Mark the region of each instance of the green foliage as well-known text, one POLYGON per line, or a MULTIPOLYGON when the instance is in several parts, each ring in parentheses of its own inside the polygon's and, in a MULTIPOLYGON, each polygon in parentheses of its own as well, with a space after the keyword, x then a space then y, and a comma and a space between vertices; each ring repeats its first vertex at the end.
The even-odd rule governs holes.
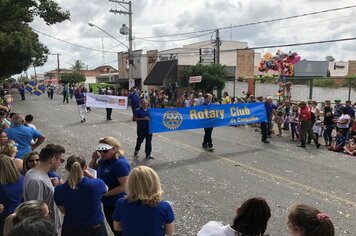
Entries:
POLYGON ((38 35, 27 25, 32 22, 37 15, 45 21, 47 25, 51 25, 69 19, 69 11, 61 11, 61 9, 55 1, 51 0, 0 0, 0 78, 7 77, 22 72, 32 65, 37 66, 41 66, 46 62, 48 53, 49 52, 48 48, 39 42, 38 35))
POLYGON ((196 66, 192 66, 185 71, 185 76, 188 82, 190 76, 202 76, 202 81, 199 83, 194 83, 190 85, 195 90, 201 89, 207 92, 211 92, 215 89, 219 90, 223 90, 225 86, 225 78, 227 77, 225 69, 225 66, 217 64, 204 65, 198 64, 196 66))
POLYGON ((330 78, 321 78, 319 79, 313 79, 313 86, 317 87, 321 87, 334 88, 338 86, 335 84, 334 79, 330 78))
POLYGON ((85 76, 82 73, 78 72, 73 72, 75 73, 70 73, 62 74, 61 77, 60 82, 66 84, 66 83, 73 84, 79 83, 81 82, 85 82, 86 80, 85 76))
POLYGON ((85 64, 79 60, 76 60, 74 64, 73 64, 71 68, 74 70, 79 71, 83 70, 85 68, 85 64))

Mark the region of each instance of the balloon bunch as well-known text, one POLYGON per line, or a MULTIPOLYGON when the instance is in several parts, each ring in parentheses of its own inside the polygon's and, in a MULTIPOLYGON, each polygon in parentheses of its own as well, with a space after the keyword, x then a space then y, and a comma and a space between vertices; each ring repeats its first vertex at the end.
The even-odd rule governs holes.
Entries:
POLYGON ((272 55, 272 54, 268 52, 264 54, 262 58, 258 67, 258 75, 271 76, 279 76, 280 78, 284 78, 287 76, 292 77, 294 74, 294 68, 293 70, 294 65, 300 61, 301 57, 295 52, 284 53, 283 51, 279 50, 278 50, 275 55, 272 55))

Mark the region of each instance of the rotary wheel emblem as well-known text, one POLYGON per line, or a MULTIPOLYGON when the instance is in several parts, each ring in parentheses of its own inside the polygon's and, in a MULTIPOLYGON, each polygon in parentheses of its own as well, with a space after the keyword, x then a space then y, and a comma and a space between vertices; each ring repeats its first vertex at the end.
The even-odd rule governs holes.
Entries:
POLYGON ((179 128, 183 121, 183 118, 181 114, 177 111, 168 111, 166 112, 165 112, 162 118, 162 122, 165 127, 169 129, 174 130, 178 128, 179 128))

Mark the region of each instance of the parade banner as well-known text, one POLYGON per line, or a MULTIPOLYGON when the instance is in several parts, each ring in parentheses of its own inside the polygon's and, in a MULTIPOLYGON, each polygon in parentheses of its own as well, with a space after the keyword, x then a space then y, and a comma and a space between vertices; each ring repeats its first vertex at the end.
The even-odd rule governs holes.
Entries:
POLYGON ((89 107, 107 108, 120 109, 127 109, 128 103, 127 97, 123 96, 100 95, 90 93, 86 93, 86 106, 89 107))
POLYGON ((199 106, 184 108, 154 109, 149 109, 150 118, 149 125, 150 133, 166 132, 171 131, 192 129, 213 127, 257 123, 267 121, 265 107, 264 103, 241 103, 237 104, 214 105, 204 106, 199 106))
POLYGON ((35 81, 31 81, 26 85, 25 89, 29 91, 32 94, 36 94, 34 95, 39 96, 44 93, 45 89, 43 85, 38 85, 35 81))

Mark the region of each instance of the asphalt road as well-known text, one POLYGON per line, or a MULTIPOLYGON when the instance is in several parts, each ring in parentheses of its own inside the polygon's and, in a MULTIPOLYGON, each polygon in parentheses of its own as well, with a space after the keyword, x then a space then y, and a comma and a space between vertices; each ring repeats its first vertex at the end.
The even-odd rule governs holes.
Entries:
MULTIPOLYGON (((213 135, 215 153, 208 153, 200 148, 203 135, 202 129, 155 134, 153 138, 153 152, 154 160, 144 161, 144 152, 141 148, 138 158, 134 158, 133 154, 136 137, 136 124, 131 121, 131 110, 113 110, 113 121, 105 121, 105 109, 92 108, 92 112, 87 113, 87 123, 81 123, 74 98, 69 104, 62 104, 60 95, 55 96, 54 100, 49 100, 46 95, 41 96, 27 95, 25 102, 20 100, 16 93, 13 111, 35 116, 34 125, 47 136, 46 143, 56 143, 64 146, 68 156, 74 153, 84 155, 88 161, 100 138, 108 135, 116 137, 121 143, 132 166, 147 165, 156 170, 160 176, 165 193, 164 198, 172 202, 176 218, 176 235, 194 235, 206 223, 211 220, 221 221, 225 224, 231 224, 237 208, 248 198, 256 196, 264 197, 271 207, 272 215, 268 225, 267 233, 271 235, 288 235, 286 220, 288 209, 293 203, 303 203, 312 205, 330 215, 336 229, 336 235, 355 235, 356 223, 356 160, 342 154, 329 152, 324 148, 317 150, 313 145, 304 149, 297 148, 295 142, 290 142, 287 134, 281 138, 273 138, 270 144, 260 143, 260 134, 249 127, 224 127, 214 128, 213 135)), ((64 165, 60 171, 65 177, 64 165)))

